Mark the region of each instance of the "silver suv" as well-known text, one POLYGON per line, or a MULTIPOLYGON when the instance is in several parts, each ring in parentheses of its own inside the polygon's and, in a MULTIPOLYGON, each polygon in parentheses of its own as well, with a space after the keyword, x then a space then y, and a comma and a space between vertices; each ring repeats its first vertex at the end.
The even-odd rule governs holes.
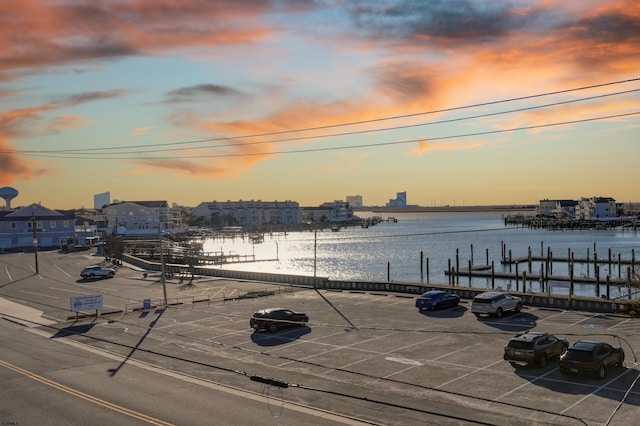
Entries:
POLYGON ((111 278, 115 276, 115 270, 111 268, 107 268, 97 265, 89 266, 82 269, 80 274, 83 279, 93 279, 97 277, 106 277, 111 278))
POLYGON ((507 311, 512 311, 519 313, 522 308, 522 301, 520 297, 500 292, 485 292, 474 297, 471 306, 471 312, 477 316, 484 314, 494 315, 499 318, 507 311))

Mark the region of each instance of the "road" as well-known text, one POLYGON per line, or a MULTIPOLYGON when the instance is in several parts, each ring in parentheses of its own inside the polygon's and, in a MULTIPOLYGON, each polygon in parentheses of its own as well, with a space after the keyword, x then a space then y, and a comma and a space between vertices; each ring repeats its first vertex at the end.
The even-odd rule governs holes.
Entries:
POLYGON ((162 299, 160 280, 124 265, 113 279, 90 281, 78 279, 80 268, 97 260, 88 253, 64 254, 51 252, 41 254, 39 276, 31 267, 32 256, 15 254, 0 256, 0 332, 2 347, 0 375, 11 386, 0 391, 4 400, 11 401, 9 412, 1 411, 0 421, 27 424, 49 418, 75 424, 90 417, 95 424, 139 424, 147 416, 171 424, 250 424, 383 424, 406 425, 441 424, 595 424, 628 425, 640 416, 640 395, 636 382, 639 377, 635 355, 640 348, 640 321, 632 318, 525 306, 523 313, 502 318, 475 318, 468 310, 468 300, 452 310, 419 313, 413 306, 414 298, 382 293, 352 292, 317 292, 311 289, 265 291, 262 297, 228 299, 245 291, 273 289, 273 284, 198 278, 190 286, 173 279, 167 282, 168 299, 174 301, 166 309, 132 310, 146 299, 162 299), (622 345, 627 353, 625 367, 608 371, 604 381, 586 377, 562 377, 555 362, 543 369, 515 369, 502 359, 502 347, 514 333, 526 330, 545 330, 574 341, 580 338, 596 338, 622 345), (283 306, 307 312, 311 319, 308 327, 291 328, 274 334, 252 332, 247 323, 252 312, 266 306, 283 306), (69 310, 70 295, 103 294, 106 306, 99 318, 75 318, 69 310), (38 380, 38 376, 57 383, 60 387, 38 380), (52 415, 49 401, 57 401, 52 415), (66 392, 62 386, 75 390, 77 394, 66 392), (127 409, 121 412, 108 404, 127 409))

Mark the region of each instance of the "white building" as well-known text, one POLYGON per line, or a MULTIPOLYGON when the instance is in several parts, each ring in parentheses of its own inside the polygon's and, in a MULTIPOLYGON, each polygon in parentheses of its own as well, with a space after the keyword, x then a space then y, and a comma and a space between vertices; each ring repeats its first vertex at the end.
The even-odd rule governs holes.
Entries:
POLYGON ((298 203, 293 201, 263 201, 259 200, 244 201, 243 200, 220 202, 216 201, 208 202, 203 202, 191 210, 191 216, 194 218, 203 218, 203 223, 220 228, 227 226, 258 227, 264 225, 296 225, 301 223, 301 218, 302 214, 298 203))
POLYGON ((307 207, 303 208, 303 214, 302 218, 303 222, 310 223, 339 222, 343 222, 356 219, 352 208, 349 203, 341 200, 336 200, 332 202, 326 202, 317 207, 307 207))
POLYGON ((617 206, 615 200, 609 197, 592 197, 590 198, 582 198, 578 203, 576 209, 576 218, 585 220, 604 219, 617 217, 617 206))
POLYGON ((159 226, 162 232, 175 232, 177 227, 168 211, 168 203, 165 201, 125 201, 111 204, 103 208, 107 221, 107 233, 110 234, 116 233, 126 235, 146 235, 157 234, 159 226))
POLYGON ((576 215, 576 207, 578 202, 574 200, 551 200, 545 199, 539 201, 539 205, 537 211, 539 215, 547 217, 561 217, 574 218, 576 215))

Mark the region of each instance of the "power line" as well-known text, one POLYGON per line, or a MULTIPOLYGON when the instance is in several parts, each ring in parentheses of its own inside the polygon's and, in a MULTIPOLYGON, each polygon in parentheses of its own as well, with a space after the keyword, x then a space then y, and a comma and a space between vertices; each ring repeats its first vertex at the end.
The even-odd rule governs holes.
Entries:
MULTIPOLYGON (((254 153, 220 154, 166 157, 138 157, 134 156, 88 157, 76 156, 72 159, 97 160, 111 160, 115 159, 138 160, 165 160, 188 159, 215 158, 249 157, 256 156, 266 156, 290 154, 296 154, 329 151, 363 148, 369 148, 398 145, 412 143, 421 142, 426 140, 433 141, 491 135, 509 132, 538 129, 573 124, 584 123, 631 116, 640 114, 640 111, 633 112, 558 122, 496 130, 434 137, 423 137, 415 139, 387 142, 369 143, 336 147, 328 147, 254 153)), ((69 158, 68 155, 38 154, 31 154, 27 153, 20 155, 36 157, 59 158, 69 158)), ((4 151, 11 153, 14 151, 4 151)))
MULTIPOLYGON (((432 125, 443 124, 497 116, 519 112, 523 112, 563 105, 587 101, 636 92, 640 91, 640 89, 633 89, 625 91, 615 92, 546 104, 488 113, 422 123, 404 125, 373 129, 318 135, 306 136, 302 136, 280 139, 273 139, 264 141, 248 142, 242 142, 229 144, 209 146, 171 148, 154 150, 153 152, 162 152, 212 149, 216 149, 228 147, 236 147, 306 140, 363 134, 420 127, 432 125)), ((136 145, 125 147, 121 146, 115 147, 103 147, 83 149, 39 150, 21 150, 13 151, 14 154, 63 154, 72 155, 100 151, 111 151, 119 149, 123 149, 128 150, 142 147, 149 148, 157 145, 136 145)), ((122 154, 142 154, 147 151, 136 152, 124 151, 122 154)), ((246 136, 237 136, 226 140, 241 140, 246 136)), ((179 143, 173 143, 165 145, 174 145, 179 143)), ((120 151, 114 154, 120 154, 120 151)))

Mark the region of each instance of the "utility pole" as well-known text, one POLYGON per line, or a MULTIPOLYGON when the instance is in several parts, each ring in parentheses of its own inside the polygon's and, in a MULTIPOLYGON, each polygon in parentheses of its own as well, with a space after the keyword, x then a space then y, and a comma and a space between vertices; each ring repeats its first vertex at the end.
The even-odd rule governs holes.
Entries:
POLYGON ((163 247, 162 226, 162 222, 161 220, 162 216, 159 216, 158 226, 159 234, 160 259, 161 265, 161 281, 163 289, 164 305, 165 310, 167 306, 167 295, 165 275, 165 264, 163 252, 163 247))
POLYGON ((36 231, 35 205, 32 211, 32 219, 33 241, 34 246, 35 264, 35 268, 36 274, 39 274, 38 259, 38 254, 37 245, 38 243, 36 231))

